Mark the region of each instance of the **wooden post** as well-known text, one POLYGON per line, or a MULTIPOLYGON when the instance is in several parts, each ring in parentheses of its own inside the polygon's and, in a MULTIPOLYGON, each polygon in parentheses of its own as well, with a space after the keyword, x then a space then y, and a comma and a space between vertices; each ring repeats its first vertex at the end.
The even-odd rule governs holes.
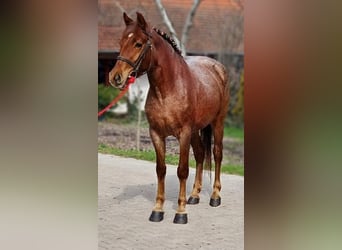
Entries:
POLYGON ((138 91, 137 96, 137 104, 138 114, 137 131, 137 150, 140 151, 140 138, 141 116, 141 102, 142 92, 139 84, 137 84, 138 91))

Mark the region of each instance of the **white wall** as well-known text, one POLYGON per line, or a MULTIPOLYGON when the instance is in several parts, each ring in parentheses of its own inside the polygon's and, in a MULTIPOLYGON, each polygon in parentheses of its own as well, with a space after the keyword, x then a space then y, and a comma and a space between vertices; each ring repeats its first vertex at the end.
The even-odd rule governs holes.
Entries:
POLYGON ((146 101, 147 95, 147 94, 149 87, 149 83, 148 79, 147 74, 144 75, 136 79, 135 83, 131 85, 128 93, 129 97, 129 99, 131 102, 137 97, 139 89, 141 91, 142 91, 141 97, 142 97, 141 109, 143 112, 146 101))
MULTIPOLYGON (((139 89, 141 92, 142 90, 141 98, 142 96, 141 110, 144 111, 145 104, 149 87, 149 84, 148 79, 146 74, 136 79, 135 83, 130 85, 129 92, 128 90, 128 95, 130 102, 134 102, 132 101, 137 97, 139 89)), ((127 107, 127 103, 122 103, 124 104, 120 104, 115 108, 111 109, 111 112, 113 112, 117 114, 126 114, 128 110, 127 107)))

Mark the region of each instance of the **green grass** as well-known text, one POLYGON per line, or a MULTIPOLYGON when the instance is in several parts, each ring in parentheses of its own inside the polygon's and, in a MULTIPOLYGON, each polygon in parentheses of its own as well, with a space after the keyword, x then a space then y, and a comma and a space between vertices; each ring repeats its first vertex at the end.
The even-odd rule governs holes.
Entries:
POLYGON ((231 127, 224 127, 224 135, 225 137, 229 137, 237 139, 244 140, 244 130, 243 128, 231 127))
POLYGON ((221 172, 229 174, 237 175, 242 176, 244 176, 244 167, 240 165, 233 165, 223 164, 221 168, 221 172))
MULTIPOLYGON (((104 144, 99 144, 98 148, 98 152, 100 153, 109 154, 131 158, 132 158, 154 162, 156 161, 155 152, 152 150, 144 151, 132 150, 134 149, 129 150, 125 150, 114 148, 104 144)), ((226 165, 222 165, 221 170, 223 173, 227 173, 237 175, 244 176, 244 170, 243 166, 224 164, 226 165)), ((166 159, 165 160, 166 164, 174 165, 178 165, 178 156, 170 155, 166 155, 166 159)), ((189 160, 190 167, 195 167, 195 160, 191 159, 189 160)))

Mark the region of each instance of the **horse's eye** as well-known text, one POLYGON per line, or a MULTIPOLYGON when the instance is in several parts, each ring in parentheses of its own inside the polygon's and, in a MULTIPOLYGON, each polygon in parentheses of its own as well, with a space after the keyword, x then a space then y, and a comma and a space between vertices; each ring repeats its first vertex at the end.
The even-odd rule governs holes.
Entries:
POLYGON ((137 42, 135 45, 136 48, 141 48, 142 47, 142 43, 137 42))

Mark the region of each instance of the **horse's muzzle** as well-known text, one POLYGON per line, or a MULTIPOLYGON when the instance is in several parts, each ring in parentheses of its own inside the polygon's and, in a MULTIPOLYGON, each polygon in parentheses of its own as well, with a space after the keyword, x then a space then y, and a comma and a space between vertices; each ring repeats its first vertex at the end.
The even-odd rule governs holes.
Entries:
POLYGON ((123 81, 123 77, 120 75, 122 74, 116 73, 113 78, 111 72, 109 78, 109 83, 114 87, 116 88, 123 89, 125 84, 125 81, 123 81))

